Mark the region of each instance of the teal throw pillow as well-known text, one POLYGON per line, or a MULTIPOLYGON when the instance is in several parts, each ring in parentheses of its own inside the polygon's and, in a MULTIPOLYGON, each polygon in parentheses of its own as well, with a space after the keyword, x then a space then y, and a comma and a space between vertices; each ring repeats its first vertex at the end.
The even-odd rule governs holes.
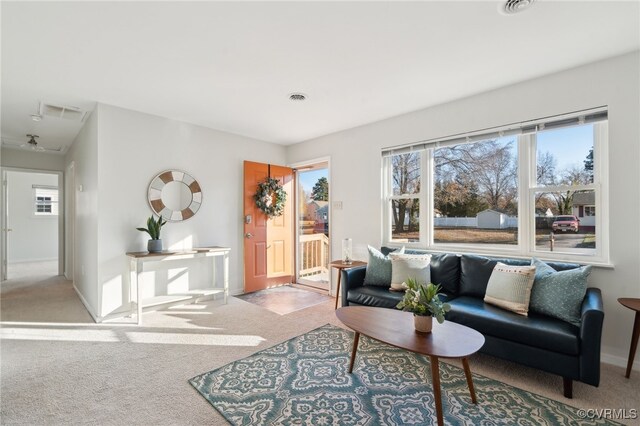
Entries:
POLYGON ((580 326, 581 322, 581 306, 586 293, 588 277, 591 271, 591 265, 563 271, 555 271, 552 267, 534 257, 531 264, 536 267, 536 273, 530 300, 529 311, 546 315, 580 326))
MULTIPOLYGON (((364 285, 377 286, 389 288, 391 284, 392 274, 392 264, 390 259, 375 248, 371 246, 368 246, 368 251, 369 255, 364 282, 364 285)), ((401 254, 404 253, 404 247, 403 247, 391 253, 401 254)))

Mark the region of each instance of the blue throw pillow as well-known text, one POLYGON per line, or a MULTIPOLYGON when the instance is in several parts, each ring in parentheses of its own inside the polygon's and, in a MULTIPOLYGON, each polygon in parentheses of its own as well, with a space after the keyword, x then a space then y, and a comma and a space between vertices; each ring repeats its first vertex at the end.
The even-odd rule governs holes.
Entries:
MULTIPOLYGON (((392 264, 390 259, 375 248, 371 246, 368 246, 369 257, 364 280, 364 285, 377 286, 389 288, 391 284, 392 276, 392 264)), ((404 247, 403 247, 391 253, 404 254, 404 247)))
POLYGON ((588 277, 591 271, 591 265, 563 271, 557 271, 545 263, 534 258, 531 263, 536 268, 535 281, 532 289, 529 308, 530 312, 535 312, 546 315, 580 326, 581 322, 581 307, 586 293, 588 277))

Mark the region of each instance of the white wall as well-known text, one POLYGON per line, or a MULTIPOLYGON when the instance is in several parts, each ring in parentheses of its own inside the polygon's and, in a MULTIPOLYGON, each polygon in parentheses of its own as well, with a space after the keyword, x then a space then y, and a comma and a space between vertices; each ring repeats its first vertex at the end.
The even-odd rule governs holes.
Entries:
POLYGON ((640 297, 640 222, 637 215, 640 210, 640 142, 640 120, 639 53, 635 52, 463 99, 297 144, 287 149, 288 163, 294 163, 325 156, 331 156, 331 178, 332 201, 343 201, 343 210, 332 211, 332 250, 339 254, 341 238, 350 237, 354 239, 354 256, 366 259, 366 244, 381 245, 381 148, 460 133, 605 105, 609 107, 610 204, 611 208, 610 233, 612 269, 596 268, 591 276, 591 284, 602 289, 605 307, 605 323, 603 335, 603 349, 605 361, 625 364, 633 319, 631 311, 620 306, 615 299, 619 297, 640 297))
POLYGON ((30 169, 57 171, 63 171, 65 166, 65 157, 64 155, 18 149, 8 148, 1 148, 0 163, 2 167, 12 167, 30 169))
MULTIPOLYGON (((65 236, 67 244, 65 246, 66 255, 71 256, 75 249, 75 260, 70 264, 73 268, 74 285, 85 305, 94 318, 98 316, 98 306, 99 298, 97 282, 98 278, 98 162, 98 115, 94 112, 89 117, 73 143, 65 159, 67 167, 73 162, 75 171, 75 183, 74 194, 67 194, 75 199, 75 208, 71 207, 67 213, 71 218, 75 217, 75 235, 72 240, 67 226, 65 236)), ((67 275, 72 275, 67 271, 67 275)))
POLYGON ((58 186, 58 178, 57 174, 48 174, 12 171, 7 171, 8 204, 8 228, 13 229, 8 235, 8 243, 7 259, 9 263, 32 261, 55 260, 58 256, 58 216, 38 216, 34 214, 34 192, 33 185, 58 186))
MULTIPOLYGON (((165 248, 175 248, 214 245, 231 247, 230 268, 230 293, 243 292, 243 238, 242 231, 243 201, 243 161, 248 160, 276 164, 285 164, 285 147, 164 118, 105 105, 98 105, 97 112, 99 119, 98 146, 99 215, 98 230, 98 290, 100 294, 99 315, 105 316, 116 311, 128 308, 128 265, 124 252, 146 250, 147 235, 136 230, 152 213, 147 201, 147 187, 155 174, 167 169, 180 169, 190 174, 200 183, 203 193, 203 204, 195 216, 187 221, 164 225, 161 236, 165 248)), ((157 271, 144 274, 144 295, 162 294, 170 288, 207 284, 211 277, 209 264, 189 259, 192 268, 188 279, 183 275, 176 281, 171 276, 185 273, 185 264, 178 261, 152 267, 157 271)))

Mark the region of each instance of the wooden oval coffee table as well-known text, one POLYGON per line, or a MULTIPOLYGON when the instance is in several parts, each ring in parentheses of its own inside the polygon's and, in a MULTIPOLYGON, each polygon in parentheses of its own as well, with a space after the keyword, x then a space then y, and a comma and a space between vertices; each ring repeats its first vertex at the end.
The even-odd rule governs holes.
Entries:
POLYGON ((467 358, 478 351, 483 345, 485 340, 482 334, 468 327, 448 321, 441 324, 434 320, 432 332, 427 334, 416 332, 414 328, 413 314, 393 309, 359 306, 341 307, 336 312, 337 317, 344 324, 355 331, 353 347, 348 372, 352 373, 359 340, 360 334, 390 345, 416 353, 429 356, 430 360, 434 395, 438 425, 444 425, 443 418, 439 366, 439 358, 461 358, 472 401, 475 405, 477 402, 471 374, 467 358))

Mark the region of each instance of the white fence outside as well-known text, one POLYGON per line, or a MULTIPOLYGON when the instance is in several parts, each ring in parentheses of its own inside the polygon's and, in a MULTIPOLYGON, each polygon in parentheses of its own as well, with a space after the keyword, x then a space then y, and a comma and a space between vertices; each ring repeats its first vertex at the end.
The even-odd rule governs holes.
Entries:
MULTIPOLYGON (((434 217, 434 227, 462 227, 477 228, 477 217, 434 217)), ((515 216, 508 216, 506 219, 506 228, 517 228, 518 224, 518 218, 515 216)))

